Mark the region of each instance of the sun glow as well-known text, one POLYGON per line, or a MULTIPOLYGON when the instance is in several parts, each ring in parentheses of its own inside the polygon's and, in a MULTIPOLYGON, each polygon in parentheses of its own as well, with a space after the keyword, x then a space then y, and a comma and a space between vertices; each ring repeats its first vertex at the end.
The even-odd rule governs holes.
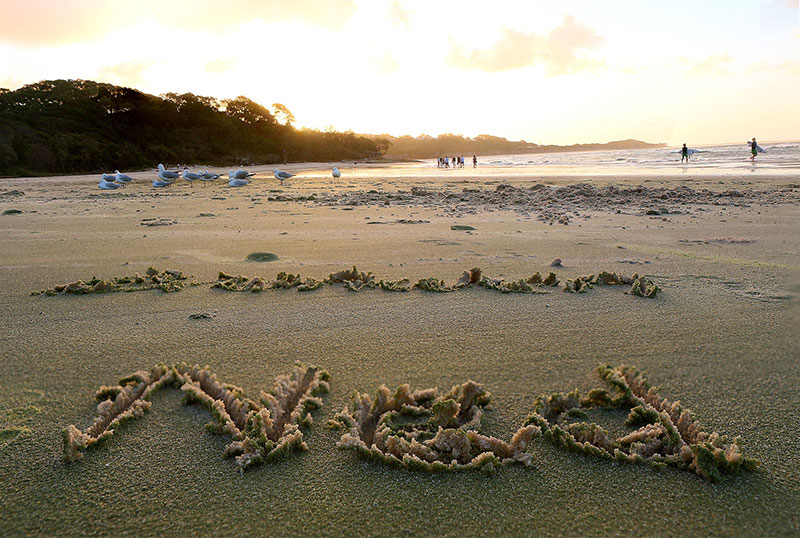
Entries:
POLYGON ((13 88, 43 79, 82 78, 135 87, 149 93, 186 92, 228 99, 242 94, 262 104, 283 103, 295 114, 299 126, 399 135, 457 133, 472 136, 484 133, 542 143, 570 143, 635 138, 651 141, 710 143, 757 135, 771 140, 796 138, 800 112, 794 90, 800 86, 800 34, 796 1, 744 3, 733 11, 729 2, 626 8, 623 2, 578 2, 566 9, 539 2, 439 2, 432 4, 393 1, 301 0, 288 5, 280 2, 142 2, 133 7, 92 0, 18 2, 0 0, 0 86, 13 88), (693 11, 690 18, 680 16, 684 9, 693 11))

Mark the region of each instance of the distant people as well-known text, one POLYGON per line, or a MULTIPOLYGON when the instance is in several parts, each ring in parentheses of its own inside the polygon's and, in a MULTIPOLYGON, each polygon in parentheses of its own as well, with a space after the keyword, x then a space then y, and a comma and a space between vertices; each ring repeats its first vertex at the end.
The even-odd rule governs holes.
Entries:
POLYGON ((681 163, 685 162, 684 161, 688 164, 689 160, 689 151, 687 146, 685 142, 681 150, 681 163))
POLYGON ((473 168, 476 168, 477 166, 477 159, 476 155, 473 155, 472 161, 473 163, 473 168))
POLYGON ((754 162, 755 159, 758 153, 758 145, 756 141, 756 137, 752 138, 751 147, 751 155, 752 153, 750 160, 754 162))

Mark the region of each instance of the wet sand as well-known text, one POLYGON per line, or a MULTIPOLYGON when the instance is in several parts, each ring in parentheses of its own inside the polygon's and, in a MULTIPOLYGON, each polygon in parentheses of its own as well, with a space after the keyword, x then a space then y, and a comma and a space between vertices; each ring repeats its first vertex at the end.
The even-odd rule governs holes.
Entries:
POLYGON ((394 534, 398 532, 552 534, 618 533, 719 534, 796 534, 800 529, 795 507, 800 506, 798 369, 800 177, 542 177, 489 169, 438 170, 411 165, 339 167, 344 177, 335 182, 324 168, 292 165, 299 176, 280 186, 266 166, 247 188, 178 183, 166 191, 151 189, 152 172, 133 173, 137 181, 118 192, 100 192, 95 176, 0 180, 0 296, 0 408, 2 429, 20 428, 0 439, 0 529, 4 534, 185 533, 394 534), (335 448, 341 433, 323 427, 356 391, 373 393, 379 385, 447 388, 473 378, 495 395, 482 420, 484 433, 507 438, 524 422, 537 395, 599 386, 592 370, 600 363, 638 365, 664 396, 688 406, 708 430, 741 437, 742 452, 762 461, 760 470, 708 484, 691 472, 615 463, 568 452, 539 439, 532 444, 533 467, 504 467, 491 477, 477 472, 430 475, 381 465, 335 448), (330 370, 332 391, 305 437, 310 450, 239 474, 234 463, 221 457, 226 440, 204 431, 208 411, 180 405, 180 394, 171 388, 155 396, 152 411, 73 464, 62 464, 60 430, 69 423, 85 429, 94 417, 93 391, 137 369, 185 361, 210 365, 223 381, 242 386, 252 396, 269 389, 275 376, 287 372, 296 359, 330 370), (492 277, 514 280, 553 269, 562 279, 602 270, 649 275, 664 291, 654 299, 638 298, 603 286, 582 294, 501 294, 474 287, 450 294, 353 292, 331 285, 309 293, 272 289, 259 294, 225 292, 202 285, 167 294, 157 291, 77 296, 30 296, 29 292, 82 279, 143 273, 149 266, 182 271, 198 282, 213 282, 219 271, 273 279, 280 270, 318 278, 354 266, 388 280, 436 277, 452 282, 466 269, 478 267, 492 277), (252 252, 276 253, 275 262, 246 261, 252 252), (188 319, 197 312, 215 312, 211 319, 188 319), (557 257, 564 267, 549 267, 557 257))

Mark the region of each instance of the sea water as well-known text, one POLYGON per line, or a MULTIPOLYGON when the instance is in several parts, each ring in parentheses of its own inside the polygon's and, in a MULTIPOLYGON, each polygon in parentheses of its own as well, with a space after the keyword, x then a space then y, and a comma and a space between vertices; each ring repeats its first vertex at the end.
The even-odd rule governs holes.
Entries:
MULTIPOLYGON (((690 156, 689 163, 681 163, 680 147, 669 147, 650 149, 641 149, 525 154, 478 156, 478 167, 506 167, 514 169, 526 169, 530 173, 546 175, 568 175, 577 174, 610 175, 680 174, 690 171, 696 174, 723 175, 746 173, 777 175, 800 174, 800 142, 760 143, 765 152, 758 154, 754 162, 750 160, 751 154, 749 144, 705 146, 691 146, 699 152, 690 156)), ((465 155, 465 169, 472 168, 472 155, 465 155)), ((422 167, 436 167, 436 160, 426 160, 422 167)))

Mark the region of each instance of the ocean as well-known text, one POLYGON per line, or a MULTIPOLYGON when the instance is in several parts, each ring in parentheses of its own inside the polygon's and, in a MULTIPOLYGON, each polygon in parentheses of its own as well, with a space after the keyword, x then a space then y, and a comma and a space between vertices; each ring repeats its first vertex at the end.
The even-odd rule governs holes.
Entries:
MULTIPOLYGON (((584 174, 599 175, 620 174, 624 175, 679 174, 687 173, 715 175, 734 175, 746 172, 759 174, 784 175, 800 174, 800 142, 763 143, 759 145, 767 152, 759 154, 754 162, 750 161, 750 150, 748 144, 705 146, 689 146, 699 151, 691 156, 689 164, 681 164, 680 147, 644 149, 506 155, 484 156, 478 155, 478 167, 525 168, 529 173, 547 175, 563 175, 584 174)), ((472 168, 472 155, 465 155, 465 168, 472 168)), ((436 167, 436 160, 425 160, 423 167, 436 167)))

